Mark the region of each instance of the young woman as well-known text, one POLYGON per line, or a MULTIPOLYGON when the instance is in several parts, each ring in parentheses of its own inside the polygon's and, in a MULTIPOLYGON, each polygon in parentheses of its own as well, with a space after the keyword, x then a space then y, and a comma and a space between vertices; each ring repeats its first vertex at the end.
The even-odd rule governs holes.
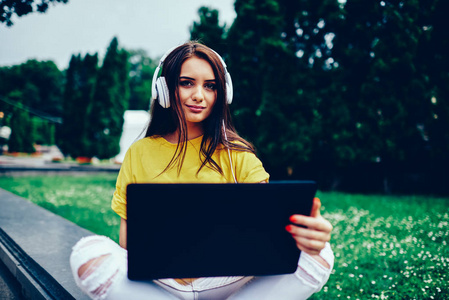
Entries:
MULTIPOLYGON (((126 205, 126 186, 130 183, 140 182, 167 183, 193 182, 210 183, 226 183, 230 182, 249 183, 268 182, 269 177, 251 145, 237 134, 232 124, 228 106, 232 101, 232 82, 222 58, 207 46, 194 42, 189 42, 168 52, 161 60, 153 80, 153 99, 150 123, 145 137, 132 145, 127 153, 119 174, 111 208, 121 217, 120 236, 120 246, 105 237, 93 236, 82 239, 74 248, 71 258, 71 266, 76 282, 84 292, 94 299, 306 299, 321 288, 327 281, 333 266, 333 254, 328 242, 332 228, 331 224, 320 215, 320 202, 315 198, 311 216, 293 215, 290 219, 295 225, 287 226, 286 230, 290 232, 298 247, 302 251, 295 274, 257 277, 225 277, 169 279, 141 282, 127 280, 126 228, 127 224, 126 205), (158 75, 162 66, 162 74, 158 75)), ((180 228, 180 235, 187 229, 180 228)))

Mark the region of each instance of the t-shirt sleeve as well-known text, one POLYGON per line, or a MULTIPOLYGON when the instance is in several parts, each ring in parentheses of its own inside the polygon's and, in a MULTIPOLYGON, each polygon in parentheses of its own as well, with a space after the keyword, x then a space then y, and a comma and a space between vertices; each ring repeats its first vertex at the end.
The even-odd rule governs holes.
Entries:
POLYGON ((118 175, 116 183, 116 189, 113 195, 111 207, 118 215, 124 219, 127 219, 127 213, 126 209, 127 205, 126 194, 127 185, 133 182, 132 170, 131 165, 131 148, 126 154, 118 175))
POLYGON ((268 181, 269 175, 265 170, 262 163, 255 154, 248 152, 242 152, 234 151, 236 158, 237 163, 235 167, 236 171, 237 181, 241 183, 258 183, 264 181, 268 181))

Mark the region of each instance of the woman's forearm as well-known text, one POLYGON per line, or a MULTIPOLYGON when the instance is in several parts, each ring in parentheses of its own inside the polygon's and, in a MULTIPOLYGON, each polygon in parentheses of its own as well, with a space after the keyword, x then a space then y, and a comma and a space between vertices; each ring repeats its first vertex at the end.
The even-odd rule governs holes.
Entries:
POLYGON ((120 228, 119 235, 119 243, 122 248, 127 249, 127 222, 125 219, 121 218, 120 228))

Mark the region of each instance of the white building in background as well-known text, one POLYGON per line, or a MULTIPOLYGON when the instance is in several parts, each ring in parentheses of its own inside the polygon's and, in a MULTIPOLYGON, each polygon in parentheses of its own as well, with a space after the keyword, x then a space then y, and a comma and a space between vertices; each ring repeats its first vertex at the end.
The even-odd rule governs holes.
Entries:
POLYGON ((124 122, 123 129, 120 141, 120 152, 115 158, 116 163, 122 163, 124 159, 127 150, 133 143, 139 139, 143 138, 145 134, 145 130, 148 124, 150 119, 150 115, 148 111, 138 110, 129 110, 124 112, 124 122))

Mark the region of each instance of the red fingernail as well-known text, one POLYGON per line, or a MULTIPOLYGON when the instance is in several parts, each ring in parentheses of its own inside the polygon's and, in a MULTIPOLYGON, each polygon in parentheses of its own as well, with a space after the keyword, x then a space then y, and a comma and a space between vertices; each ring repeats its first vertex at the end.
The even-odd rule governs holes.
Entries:
POLYGON ((288 225, 284 228, 289 232, 291 232, 292 228, 292 225, 288 225))
POLYGON ((295 221, 295 217, 293 216, 292 215, 289 219, 290 221, 294 223, 295 221))

